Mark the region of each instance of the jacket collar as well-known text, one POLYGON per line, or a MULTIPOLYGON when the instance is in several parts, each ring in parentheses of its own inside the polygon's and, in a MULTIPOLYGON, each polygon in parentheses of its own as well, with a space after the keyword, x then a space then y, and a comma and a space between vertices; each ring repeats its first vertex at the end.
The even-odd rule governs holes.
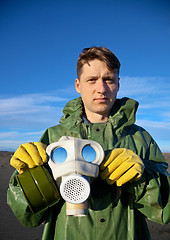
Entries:
MULTIPOLYGON (((135 123, 136 118, 135 117, 138 106, 138 102, 132 99, 125 97, 121 99, 116 99, 115 103, 112 108, 108 121, 114 125, 114 128, 122 128, 127 127, 135 123)), ((82 118, 82 114, 84 110, 83 103, 81 97, 72 100, 67 103, 64 108, 63 111, 64 114, 60 120, 60 123, 68 129, 72 128, 74 126, 78 125, 83 122, 82 118)))
POLYGON ((121 99, 116 99, 115 104, 114 104, 110 114, 109 121, 113 123, 116 128, 123 126, 123 128, 126 127, 130 126, 134 124, 136 120, 136 112, 138 108, 139 103, 136 101, 132 99, 125 97, 121 99))

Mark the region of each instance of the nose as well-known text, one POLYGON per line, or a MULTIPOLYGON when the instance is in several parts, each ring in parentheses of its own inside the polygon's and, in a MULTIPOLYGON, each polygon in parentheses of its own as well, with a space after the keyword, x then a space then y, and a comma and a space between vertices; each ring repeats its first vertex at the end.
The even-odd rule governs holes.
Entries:
POLYGON ((102 94, 106 92, 106 85, 104 81, 103 80, 99 80, 97 83, 97 91, 98 93, 102 93, 102 94))

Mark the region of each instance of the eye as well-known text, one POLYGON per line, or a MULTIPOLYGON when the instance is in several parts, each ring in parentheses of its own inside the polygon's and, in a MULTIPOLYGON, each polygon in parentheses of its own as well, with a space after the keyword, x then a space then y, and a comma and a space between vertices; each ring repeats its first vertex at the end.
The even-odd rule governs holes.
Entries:
POLYGON ((96 152, 93 147, 89 146, 91 145, 87 145, 83 148, 82 153, 82 155, 85 161, 86 160, 88 162, 93 162, 96 158, 96 152))
POLYGON ((93 79, 89 79, 86 81, 92 83, 96 80, 93 79))
POLYGON ((95 83, 97 80, 97 78, 95 77, 93 77, 88 79, 87 78, 87 82, 93 84, 91 83, 95 83))
POLYGON ((105 82, 112 84, 115 83, 115 79, 111 78, 107 78, 106 77, 105 82))
POLYGON ((62 163, 66 160, 67 156, 67 152, 64 148, 60 147, 59 147, 55 149, 54 150, 52 154, 52 158, 54 162, 58 163, 62 163))

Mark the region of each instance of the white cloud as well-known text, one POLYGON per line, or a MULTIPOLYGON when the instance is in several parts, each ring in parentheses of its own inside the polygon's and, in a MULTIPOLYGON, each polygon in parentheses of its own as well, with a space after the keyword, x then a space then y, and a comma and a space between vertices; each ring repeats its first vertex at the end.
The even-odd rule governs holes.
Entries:
POLYGON ((62 114, 63 107, 68 100, 67 98, 61 97, 54 94, 56 93, 46 94, 29 94, 8 98, 2 98, 1 96, 0 103, 0 128, 9 128, 14 130, 17 129, 29 130, 34 129, 46 128, 52 125, 57 124, 62 114))
POLYGON ((170 108, 170 105, 168 101, 166 101, 162 102, 157 100, 158 99, 153 99, 151 103, 148 103, 140 104, 140 108, 143 109, 153 109, 157 108, 155 109, 161 108, 165 109, 165 110, 170 108))
POLYGON ((26 137, 30 138, 31 135, 31 137, 34 136, 38 136, 42 134, 43 133, 42 131, 36 132, 23 132, 23 133, 16 131, 10 131, 6 132, 1 132, 0 135, 0 140, 4 139, 8 139, 6 140, 10 139, 8 138, 13 139, 22 138, 23 136, 26 137))
POLYGON ((1 141, 0 139, 0 151, 12 151, 12 152, 16 150, 21 144, 25 142, 25 141, 21 140, 19 141, 20 140, 16 141, 12 140, 14 141, 10 140, 5 140, 1 141))
POLYGON ((13 151, 17 149, 22 143, 31 142, 35 141, 33 142, 39 141, 41 136, 43 133, 43 131, 36 132, 29 132, 23 131, 25 132, 17 131, 9 131, 7 132, 0 132, 0 151, 3 150, 8 150, 13 151))
POLYGON ((139 103, 139 108, 137 114, 139 114, 141 119, 142 114, 143 115, 142 119, 154 120, 155 122, 157 121, 168 122, 168 121, 170 114, 170 94, 169 96, 170 90, 170 79, 166 78, 156 77, 122 77, 120 81, 122 86, 121 85, 119 96, 120 97, 126 96, 134 99, 138 101, 139 103))
POLYGON ((170 84, 170 82, 168 78, 156 77, 134 77, 122 76, 120 80, 120 92, 119 94, 121 97, 126 96, 131 96, 142 97, 143 99, 146 97, 156 96, 161 100, 160 96, 164 95, 164 97, 168 95, 169 98, 170 84))
POLYGON ((11 98, 8 98, 0 99, 0 116, 6 116, 16 114, 26 114, 30 113, 41 112, 43 108, 46 111, 51 109, 50 103, 53 103, 66 102, 68 99, 46 94, 26 94, 28 95, 23 95, 11 98))
POLYGON ((152 128, 156 128, 170 130, 170 122, 153 121, 149 120, 140 120, 140 119, 136 121, 138 125, 145 127, 152 128))

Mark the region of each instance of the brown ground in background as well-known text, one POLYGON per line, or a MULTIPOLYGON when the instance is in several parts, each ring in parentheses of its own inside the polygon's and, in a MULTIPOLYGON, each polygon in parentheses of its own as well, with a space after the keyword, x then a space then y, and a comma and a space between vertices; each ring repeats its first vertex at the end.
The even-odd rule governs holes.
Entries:
MULTIPOLYGON (((32 229, 23 227, 18 221, 13 214, 11 210, 6 203, 6 194, 10 177, 12 174, 14 170, 9 164, 9 160, 11 156, 12 152, 6 152, 0 151, 0 239, 3 240, 40 240, 42 235, 43 227, 44 226, 40 226, 32 229)), ((170 222, 169 224, 164 226, 148 221, 148 223, 150 231, 152 238, 152 240, 165 240, 170 239, 170 222)), ((170 174, 170 153, 166 153, 164 154, 169 164, 169 168, 168 170, 170 174)))

